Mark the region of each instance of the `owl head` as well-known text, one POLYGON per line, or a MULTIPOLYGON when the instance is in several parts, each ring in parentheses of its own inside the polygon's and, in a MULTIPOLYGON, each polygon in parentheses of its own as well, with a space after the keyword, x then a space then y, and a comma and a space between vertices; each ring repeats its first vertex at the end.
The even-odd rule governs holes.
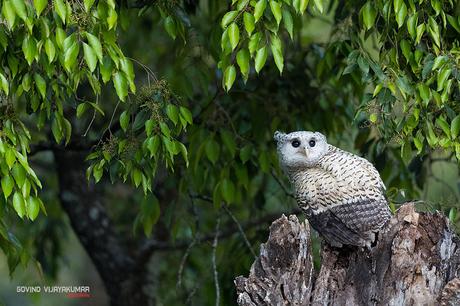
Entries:
POLYGON ((274 133, 274 139, 277 143, 277 149, 281 165, 281 166, 287 170, 298 170, 304 168, 314 167, 318 162, 328 151, 328 144, 325 136, 318 132, 302 131, 298 131, 287 134, 277 131, 274 133))

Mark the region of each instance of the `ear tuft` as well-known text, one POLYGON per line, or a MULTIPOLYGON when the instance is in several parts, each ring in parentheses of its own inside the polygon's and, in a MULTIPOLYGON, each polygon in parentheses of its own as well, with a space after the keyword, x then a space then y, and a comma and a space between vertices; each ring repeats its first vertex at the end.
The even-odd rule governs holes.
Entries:
POLYGON ((286 134, 279 131, 276 131, 274 134, 274 140, 277 142, 281 141, 286 135, 286 134))

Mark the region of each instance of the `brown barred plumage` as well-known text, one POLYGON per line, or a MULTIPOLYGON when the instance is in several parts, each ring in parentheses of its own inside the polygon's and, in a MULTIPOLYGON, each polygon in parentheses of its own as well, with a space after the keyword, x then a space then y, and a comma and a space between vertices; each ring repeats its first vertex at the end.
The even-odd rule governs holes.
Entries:
POLYGON ((372 164, 365 159, 327 144, 326 138, 321 134, 316 132, 300 131, 287 134, 275 133, 280 161, 295 189, 296 197, 299 207, 305 212, 310 223, 331 245, 339 247, 343 245, 368 246, 374 241, 375 235, 388 221, 391 216, 384 193, 385 187, 377 171, 372 164))

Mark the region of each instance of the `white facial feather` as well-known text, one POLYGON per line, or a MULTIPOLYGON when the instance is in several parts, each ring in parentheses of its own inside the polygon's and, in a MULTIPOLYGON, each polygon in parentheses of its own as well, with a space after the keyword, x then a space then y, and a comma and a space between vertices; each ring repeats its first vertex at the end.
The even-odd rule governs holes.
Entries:
POLYGON ((274 133, 274 138, 277 143, 277 148, 281 166, 288 171, 299 170, 305 168, 314 167, 319 160, 328 152, 328 144, 325 136, 319 132, 301 131, 294 132, 287 134, 278 131, 274 133))

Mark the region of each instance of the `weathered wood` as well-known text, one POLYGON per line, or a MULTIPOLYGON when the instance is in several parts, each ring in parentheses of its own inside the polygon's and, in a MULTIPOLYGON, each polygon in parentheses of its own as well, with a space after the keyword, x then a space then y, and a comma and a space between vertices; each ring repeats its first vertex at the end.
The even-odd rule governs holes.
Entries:
POLYGON ((335 248, 323 243, 321 253, 321 269, 315 273, 311 253, 310 233, 308 222, 300 223, 296 216, 282 217, 271 224, 268 242, 262 245, 260 255, 251 268, 249 278, 238 276, 235 281, 239 306, 271 305, 460 305, 460 251, 458 247, 460 241, 454 232, 445 216, 440 213, 417 213, 413 204, 405 204, 398 211, 385 231, 381 233, 377 244, 370 249, 364 248, 335 248))

